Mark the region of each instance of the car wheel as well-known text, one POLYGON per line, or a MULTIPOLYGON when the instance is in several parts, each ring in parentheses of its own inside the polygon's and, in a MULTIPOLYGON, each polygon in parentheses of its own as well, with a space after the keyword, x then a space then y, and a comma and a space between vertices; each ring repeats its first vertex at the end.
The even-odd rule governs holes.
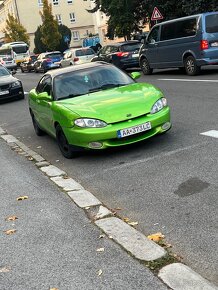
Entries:
POLYGON ((140 66, 144 75, 148 75, 152 74, 153 70, 150 66, 148 60, 145 58, 143 58, 140 63, 140 66))
POLYGON ((200 72, 200 66, 197 66, 195 58, 193 56, 189 56, 185 59, 184 64, 185 70, 187 75, 193 76, 199 74, 200 72))
POLYGON ((70 159, 76 156, 76 152, 72 149, 70 144, 68 142, 60 125, 57 125, 56 128, 56 136, 57 142, 61 152, 65 158, 70 159))
POLYGON ((23 67, 22 69, 21 67, 21 72, 24 73, 23 67))
POLYGON ((37 69, 35 68, 34 67, 34 72, 37 73, 38 73, 37 69))
POLYGON ((35 119, 34 115, 35 114, 31 113, 32 121, 36 135, 39 136, 43 136, 45 133, 39 126, 36 120, 35 119))

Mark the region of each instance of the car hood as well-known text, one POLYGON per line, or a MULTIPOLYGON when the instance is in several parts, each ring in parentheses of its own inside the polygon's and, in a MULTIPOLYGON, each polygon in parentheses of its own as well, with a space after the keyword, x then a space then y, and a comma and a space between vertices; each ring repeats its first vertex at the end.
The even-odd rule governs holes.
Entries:
POLYGON ((76 113, 82 117, 90 118, 94 118, 102 120, 108 123, 114 123, 137 117, 149 113, 153 105, 157 100, 163 96, 162 92, 151 84, 143 83, 136 83, 120 87, 101 91, 68 99, 62 101, 58 101, 65 107, 70 110, 76 113))
POLYGON ((6 75, 8 76, 1 76, 0 79, 0 85, 4 85, 13 83, 13 82, 17 81, 17 79, 11 75, 6 75))

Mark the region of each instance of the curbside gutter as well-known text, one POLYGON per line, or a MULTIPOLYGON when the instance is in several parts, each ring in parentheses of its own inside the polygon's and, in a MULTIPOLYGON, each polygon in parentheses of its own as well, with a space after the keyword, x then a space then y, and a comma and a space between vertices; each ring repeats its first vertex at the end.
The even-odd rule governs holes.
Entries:
MULTIPOLYGON (((8 134, 4 129, 0 127, 0 136, 12 149, 20 154, 25 156, 28 160, 33 161, 40 171, 41 171, 54 183, 71 198, 76 205, 84 210, 89 218, 111 239, 112 239, 135 258, 142 262, 155 262, 165 258, 168 254, 164 248, 150 240, 143 234, 119 218, 114 216, 113 212, 103 205, 93 194, 86 190, 77 182, 73 178, 68 177, 67 173, 57 167, 52 165, 37 153, 30 149, 16 138, 13 136, 8 134)), ((181 263, 172 263, 162 267, 158 272, 157 275, 170 289, 177 290, 218 290, 218 288, 187 266, 181 263)))

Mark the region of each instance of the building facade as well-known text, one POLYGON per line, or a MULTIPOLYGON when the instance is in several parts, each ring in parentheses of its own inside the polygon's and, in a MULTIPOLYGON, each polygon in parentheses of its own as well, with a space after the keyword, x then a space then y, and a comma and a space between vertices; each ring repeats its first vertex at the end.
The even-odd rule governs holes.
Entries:
MULTIPOLYGON (((98 33, 98 29, 96 26, 95 14, 96 13, 92 14, 86 11, 91 8, 91 0, 84 1, 82 0, 48 0, 52 5, 52 11, 54 16, 59 24, 63 24, 70 28, 72 33, 72 37, 70 45, 72 47, 77 47, 82 46, 83 39, 89 35, 98 33)), ((17 17, 20 22, 26 29, 30 37, 30 50, 33 51, 34 47, 34 34, 38 26, 42 24, 42 20, 40 14, 41 9, 42 11, 43 4, 43 0, 6 0, 2 1, 0 0, 0 42, 3 42, 4 37, 3 30, 5 27, 8 13, 12 14, 17 17)))

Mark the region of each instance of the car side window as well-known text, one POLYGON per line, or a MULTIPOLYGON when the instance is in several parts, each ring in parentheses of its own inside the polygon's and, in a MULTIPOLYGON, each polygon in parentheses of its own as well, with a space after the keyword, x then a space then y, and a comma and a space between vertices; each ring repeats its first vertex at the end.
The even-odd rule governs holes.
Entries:
POLYGON ((38 85, 36 89, 36 90, 38 94, 43 92, 47 92, 49 96, 51 93, 52 85, 52 81, 50 76, 46 75, 47 76, 43 76, 38 85))
POLYGON ((159 39, 159 26, 156 26, 156 28, 155 26, 149 35, 147 39, 147 42, 150 44, 152 44, 158 41, 159 39))
POLYGON ((105 54, 106 50, 107 50, 108 46, 103 47, 100 51, 99 54, 105 54))
POLYGON ((111 46, 111 50, 110 53, 114 53, 118 51, 118 47, 116 46, 111 46))

